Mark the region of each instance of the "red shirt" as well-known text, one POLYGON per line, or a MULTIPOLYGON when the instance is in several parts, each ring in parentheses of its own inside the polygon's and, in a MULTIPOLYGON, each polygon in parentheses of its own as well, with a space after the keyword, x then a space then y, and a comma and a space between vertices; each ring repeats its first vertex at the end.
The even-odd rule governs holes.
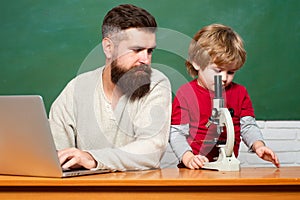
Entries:
MULTIPOLYGON (((189 135, 187 139, 195 155, 199 154, 204 155, 211 161, 219 155, 218 150, 215 146, 215 144, 210 142, 215 138, 219 138, 220 141, 226 141, 226 128, 220 136, 216 130, 216 125, 212 125, 207 128, 206 125, 211 114, 213 106, 214 93, 198 85, 197 80, 196 79, 181 86, 178 90, 174 99, 172 107, 172 112, 171 125, 182 125, 189 124, 189 135)), ((225 105, 228 109, 234 109, 234 116, 232 117, 235 133, 235 141, 234 150, 235 156, 238 156, 239 146, 241 140, 240 137, 240 118, 246 116, 250 116, 254 117, 254 111, 251 100, 245 87, 235 83, 231 83, 225 90, 223 94, 225 105)))

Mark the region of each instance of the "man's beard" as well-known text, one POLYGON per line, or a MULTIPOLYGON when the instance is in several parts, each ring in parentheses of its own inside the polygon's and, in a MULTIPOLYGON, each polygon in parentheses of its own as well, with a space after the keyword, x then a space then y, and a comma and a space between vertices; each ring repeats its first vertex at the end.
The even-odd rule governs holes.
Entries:
POLYGON ((151 73, 152 71, 150 66, 145 64, 143 65, 133 67, 129 70, 125 70, 117 64, 117 60, 114 60, 111 64, 111 79, 113 83, 117 85, 117 87, 121 89, 122 93, 129 97, 131 101, 134 101, 141 98, 147 94, 149 92, 150 88, 150 81, 151 73))

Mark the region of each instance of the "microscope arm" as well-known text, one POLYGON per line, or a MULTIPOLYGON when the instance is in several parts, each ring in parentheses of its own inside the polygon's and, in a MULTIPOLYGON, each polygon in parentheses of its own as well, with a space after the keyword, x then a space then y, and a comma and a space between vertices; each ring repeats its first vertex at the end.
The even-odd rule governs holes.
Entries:
POLYGON ((234 146, 235 136, 234 128, 231 116, 229 110, 226 108, 220 108, 219 110, 220 114, 219 119, 220 120, 219 122, 221 126, 225 126, 226 127, 226 131, 227 135, 226 144, 224 145, 219 145, 219 146, 224 148, 226 156, 229 157, 232 155, 234 146))

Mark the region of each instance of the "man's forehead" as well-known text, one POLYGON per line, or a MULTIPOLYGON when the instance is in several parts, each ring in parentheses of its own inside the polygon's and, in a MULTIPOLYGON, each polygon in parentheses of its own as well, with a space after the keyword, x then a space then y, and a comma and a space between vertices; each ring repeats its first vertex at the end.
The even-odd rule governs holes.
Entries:
POLYGON ((143 45, 150 46, 156 46, 156 36, 155 32, 151 32, 148 28, 132 28, 124 30, 123 30, 116 34, 119 34, 114 36, 116 36, 120 39, 120 43, 129 43, 132 45, 137 45, 145 46, 143 45))

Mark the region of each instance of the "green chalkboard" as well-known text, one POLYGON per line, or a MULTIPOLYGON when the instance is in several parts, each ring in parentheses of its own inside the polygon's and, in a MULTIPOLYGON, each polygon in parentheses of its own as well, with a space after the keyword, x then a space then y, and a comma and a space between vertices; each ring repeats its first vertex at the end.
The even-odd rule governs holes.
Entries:
POLYGON ((203 26, 213 23, 222 23, 230 26, 236 30, 244 39, 247 52, 247 61, 243 68, 237 73, 235 81, 246 86, 254 104, 257 120, 300 120, 300 107, 298 103, 300 99, 300 70, 299 66, 300 42, 300 1, 296 0, 192 0, 185 1, 179 0, 125 1, 91 0, 0 0, 0 23, 1 28, 0 37, 1 42, 0 51, 0 95, 15 94, 39 94, 43 96, 48 112, 51 104, 69 80, 78 74, 105 64, 100 44, 101 40, 101 23, 106 12, 120 3, 132 3, 148 10, 156 17, 159 27, 157 38, 157 47, 153 56, 153 67, 162 71, 171 79, 173 94, 180 85, 192 79, 187 75, 184 65, 188 44, 195 32, 203 26))

